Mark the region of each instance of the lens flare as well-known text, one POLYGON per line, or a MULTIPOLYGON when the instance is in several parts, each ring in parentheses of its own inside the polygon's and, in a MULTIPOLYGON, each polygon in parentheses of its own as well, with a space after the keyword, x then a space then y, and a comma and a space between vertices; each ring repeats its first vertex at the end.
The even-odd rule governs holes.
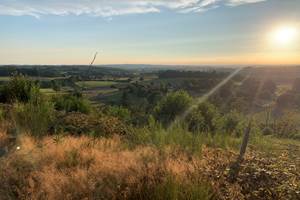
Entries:
POLYGON ((200 97, 181 115, 174 120, 169 127, 171 129, 175 125, 183 120, 200 104, 204 102, 211 96, 216 92, 229 81, 237 75, 240 71, 244 69, 243 67, 239 68, 238 68, 230 74, 223 80, 213 88, 205 94, 200 97))
POLYGON ((271 35, 271 41, 276 44, 279 45, 286 45, 292 43, 295 39, 297 35, 297 28, 293 26, 281 26, 274 30, 271 35))

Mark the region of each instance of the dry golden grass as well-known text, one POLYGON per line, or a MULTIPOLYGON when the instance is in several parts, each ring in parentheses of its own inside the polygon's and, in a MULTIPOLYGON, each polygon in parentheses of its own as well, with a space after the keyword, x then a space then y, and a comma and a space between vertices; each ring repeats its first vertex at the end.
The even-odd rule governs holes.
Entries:
POLYGON ((7 140, 7 135, 5 134, 6 133, 1 131, 0 134, 0 148, 4 146, 5 144, 6 146, 7 140))
MULTIPOLYGON (((277 176, 268 175, 261 171, 262 168, 275 165, 271 161, 262 159, 263 155, 252 152, 248 153, 241 173, 241 178, 235 183, 228 183, 227 178, 228 166, 236 157, 236 153, 215 148, 210 148, 203 146, 201 156, 187 154, 179 149, 167 147, 160 149, 152 147, 140 146, 131 150, 125 147, 124 142, 118 137, 107 139, 95 139, 91 137, 46 137, 36 140, 31 137, 23 135, 18 140, 19 142, 7 156, 0 158, 0 199, 28 199, 32 200, 45 199, 55 200, 60 199, 179 199, 270 199, 274 198, 284 199, 274 190, 270 197, 258 188, 266 189, 269 185, 280 188, 281 179, 277 179, 277 176), (16 146, 20 146, 20 150, 16 150, 16 146), (252 177, 251 172, 256 176, 252 177), (247 180, 251 180, 248 184, 247 180), (252 192, 257 190, 257 193, 252 192)), ((295 195, 289 192, 294 191, 296 186, 286 190, 286 194, 295 195)), ((6 135, 2 133, 0 137, 0 142, 5 142, 6 135)), ((286 176, 285 181, 295 178, 286 176)), ((279 168, 276 173, 282 173, 279 168)), ((296 185, 299 180, 295 179, 296 185)))
POLYGON ((193 173, 195 169, 193 162, 189 162, 182 156, 163 155, 158 150, 148 147, 142 147, 132 150, 128 150, 122 147, 122 143, 118 137, 110 139, 95 139, 87 137, 65 137, 61 139, 54 139, 50 137, 46 137, 38 141, 28 136, 21 136, 19 145, 20 149, 13 152, 6 157, 2 161, 0 176, 2 186, 0 188, 0 199, 111 199, 152 199, 150 195, 155 195, 156 186, 166 181, 170 173, 176 175, 176 180, 185 179, 193 173))

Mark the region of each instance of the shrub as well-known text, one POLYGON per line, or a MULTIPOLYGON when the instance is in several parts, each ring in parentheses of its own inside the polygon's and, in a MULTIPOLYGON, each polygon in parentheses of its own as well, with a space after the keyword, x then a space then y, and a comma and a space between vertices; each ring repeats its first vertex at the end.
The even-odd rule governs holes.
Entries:
POLYGON ((154 109, 154 117, 165 125, 169 124, 172 121, 179 115, 181 114, 188 108, 192 101, 192 97, 186 92, 181 90, 179 91, 170 93, 166 96, 160 101, 159 101, 157 105, 154 109))
POLYGON ((186 119, 188 126, 189 130, 195 132, 215 133, 219 126, 220 115, 217 109, 213 104, 206 102, 201 104, 188 115, 186 119))
POLYGON ((299 115, 298 115, 295 113, 285 113, 283 116, 276 120, 273 121, 275 122, 271 124, 271 126, 273 130, 273 132, 276 136, 286 138, 294 138, 298 133, 299 135, 299 115))
POLYGON ((119 135, 121 136, 126 134, 127 132, 126 126, 117 118, 108 116, 99 118, 95 116, 81 113, 77 113, 73 112, 74 113, 68 113, 65 115, 60 117, 62 120, 56 125, 56 129, 60 129, 64 132, 68 132, 68 133, 80 135, 81 134, 89 134, 93 136, 108 136, 119 135))
POLYGON ((231 113, 225 114, 225 116, 223 118, 223 128, 226 133, 234 134, 239 135, 239 126, 241 123, 242 119, 241 115, 238 112, 234 111, 229 112, 231 113))
POLYGON ((281 138, 288 138, 295 139, 299 138, 300 129, 299 128, 299 123, 300 115, 296 112, 288 111, 290 112, 283 112, 282 115, 278 116, 275 115, 267 116, 265 120, 263 117, 258 114, 256 118, 256 122, 260 130, 257 132, 261 131, 263 135, 272 135, 281 138))
POLYGON ((127 123, 131 121, 131 114, 130 110, 129 110, 126 108, 119 106, 108 106, 104 108, 104 113, 107 115, 115 117, 127 123))
POLYGON ((32 92, 31 96, 28 103, 25 104, 17 103, 14 106, 14 110, 13 112, 18 126, 28 132, 35 136, 41 136, 47 134, 47 132, 54 121, 55 117, 53 104, 46 99, 38 93, 38 90, 34 91, 36 92, 32 92))
POLYGON ((51 86, 54 91, 60 91, 61 89, 61 83, 60 85, 59 81, 53 80, 51 80, 51 86))
POLYGON ((33 82, 26 77, 25 76, 16 74, 12 76, 10 81, 3 87, 2 86, 1 92, 0 101, 4 103, 8 103, 19 102, 26 103, 30 100, 31 94, 31 92, 37 88, 39 87, 33 82))
POLYGON ((69 94, 67 95, 53 97, 53 101, 56 109, 60 111, 71 112, 78 112, 85 113, 85 114, 89 113, 91 109, 91 105, 90 104, 87 100, 80 96, 76 95, 69 94))

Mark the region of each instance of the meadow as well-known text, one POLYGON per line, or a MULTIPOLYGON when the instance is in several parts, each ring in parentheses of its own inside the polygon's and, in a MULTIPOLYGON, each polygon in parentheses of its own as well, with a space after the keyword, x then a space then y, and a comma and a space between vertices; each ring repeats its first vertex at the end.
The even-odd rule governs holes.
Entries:
POLYGON ((117 82, 111 81, 79 81, 81 82, 77 82, 75 83, 82 87, 87 87, 89 89, 100 87, 107 87, 117 84, 117 82))

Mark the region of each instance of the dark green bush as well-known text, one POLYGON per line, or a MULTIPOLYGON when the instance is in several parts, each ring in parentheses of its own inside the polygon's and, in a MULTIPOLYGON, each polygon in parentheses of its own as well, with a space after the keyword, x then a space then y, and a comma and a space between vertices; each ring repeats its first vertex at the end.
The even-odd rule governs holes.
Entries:
POLYGON ((3 87, 1 93, 1 101, 5 103, 10 103, 8 109, 5 113, 5 117, 13 127, 14 131, 16 128, 27 132, 35 136, 41 136, 47 134, 48 131, 54 119, 54 109, 53 104, 46 99, 40 92, 39 87, 36 83, 24 76, 16 74, 12 76, 10 81, 5 85, 3 87))
POLYGON ((15 104, 13 110, 14 108, 13 113, 14 113, 17 126, 27 132, 33 135, 38 137, 41 136, 46 135, 48 131, 53 123, 55 119, 54 108, 53 103, 49 102, 45 97, 41 96, 38 91, 32 92, 31 96, 29 100, 26 104, 18 103, 15 104))
POLYGON ((212 132, 210 133, 215 133, 218 128, 220 128, 220 114, 216 107, 212 104, 207 102, 201 104, 195 109, 187 116, 186 121, 188 125, 189 130, 193 132, 203 132, 207 133, 212 132))
POLYGON ((240 134, 239 131, 239 126, 243 120, 242 115, 235 111, 231 111, 223 117, 223 129, 226 133, 238 135, 240 134))
POLYGON ((5 103, 9 103, 18 102, 27 103, 30 99, 32 90, 36 90, 38 87, 36 83, 26 77, 25 76, 16 74, 12 76, 10 81, 1 88, 0 95, 0 102, 5 103))
POLYGON ((177 116, 183 113, 190 105, 192 101, 192 97, 185 91, 182 90, 170 93, 166 96, 160 101, 159 101, 157 105, 154 109, 154 117, 158 120, 165 125, 169 124, 171 121, 175 120, 176 116, 177 116))
POLYGON ((56 110, 68 112, 78 112, 85 113, 85 114, 89 113, 91 109, 91 105, 90 104, 87 100, 80 96, 71 94, 67 94, 69 95, 57 96, 53 98, 54 105, 56 110))
POLYGON ((106 115, 115 117, 125 122, 125 123, 129 123, 131 120, 131 113, 129 109, 119 106, 106 106, 103 111, 104 111, 104 115, 105 113, 106 115))

